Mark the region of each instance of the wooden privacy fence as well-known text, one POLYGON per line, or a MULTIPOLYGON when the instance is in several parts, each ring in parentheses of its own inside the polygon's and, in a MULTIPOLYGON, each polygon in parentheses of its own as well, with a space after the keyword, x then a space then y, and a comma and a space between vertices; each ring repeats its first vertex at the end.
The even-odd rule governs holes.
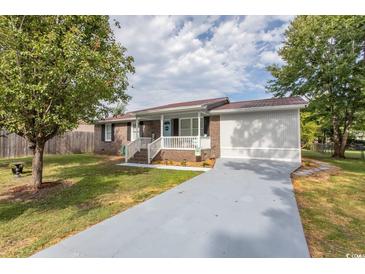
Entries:
MULTIPOLYGON (((89 132, 73 131, 64 134, 60 136, 57 136, 46 142, 45 147, 45 154, 56 154, 79 153, 89 153, 94 152, 94 132, 89 132)), ((0 157, 8 158, 32 155, 32 152, 29 148, 29 143, 23 138, 15 134, 6 135, 6 133, 4 130, 0 130, 0 136, 6 136, 4 137, 0 137, 0 157)))

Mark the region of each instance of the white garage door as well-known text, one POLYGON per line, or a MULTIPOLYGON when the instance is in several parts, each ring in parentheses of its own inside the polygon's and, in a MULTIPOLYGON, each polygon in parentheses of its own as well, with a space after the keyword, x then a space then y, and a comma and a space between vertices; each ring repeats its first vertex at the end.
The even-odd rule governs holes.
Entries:
POLYGON ((299 110, 280 110, 278 111, 252 112, 248 112, 232 114, 222 114, 220 124, 220 135, 221 157, 226 158, 243 158, 266 159, 279 160, 295 162, 299 162, 300 160, 299 114, 299 110))

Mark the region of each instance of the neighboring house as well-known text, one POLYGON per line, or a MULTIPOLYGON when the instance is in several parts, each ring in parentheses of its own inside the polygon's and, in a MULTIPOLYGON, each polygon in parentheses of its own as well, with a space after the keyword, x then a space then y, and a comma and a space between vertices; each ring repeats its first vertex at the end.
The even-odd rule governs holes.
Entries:
POLYGON ((128 162, 149 162, 153 160, 198 161, 220 157, 235 158, 270 159, 297 162, 301 161, 300 142, 300 109, 306 106, 307 102, 299 97, 278 98, 235 102, 230 102, 228 97, 177 103, 131 112, 121 116, 111 117, 98 121, 95 126, 95 153, 118 154, 122 145, 125 145, 125 157, 128 162))
POLYGON ((89 124, 85 122, 81 121, 78 126, 78 127, 72 130, 74 132, 94 132, 94 127, 96 127, 92 124, 89 124))

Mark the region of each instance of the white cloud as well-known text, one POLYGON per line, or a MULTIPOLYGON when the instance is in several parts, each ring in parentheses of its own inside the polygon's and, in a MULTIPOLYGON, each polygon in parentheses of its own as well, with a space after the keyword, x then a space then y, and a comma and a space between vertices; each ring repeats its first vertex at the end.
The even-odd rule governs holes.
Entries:
POLYGON ((121 16, 116 17, 123 28, 115 30, 117 40, 128 49, 128 54, 134 56, 135 60, 136 74, 129 79, 132 87, 128 91, 132 98, 127 110, 131 110, 180 101, 242 94, 244 98, 248 92, 254 92, 264 86, 264 79, 256 79, 254 69, 261 69, 265 66, 272 63, 281 63, 281 59, 275 51, 279 48, 283 39, 283 33, 291 17, 257 16, 220 18, 216 16, 121 16))
POLYGON ((277 51, 263 51, 260 55, 260 64, 265 65, 275 64, 279 64, 279 65, 283 63, 283 61, 279 55, 278 55, 277 51))

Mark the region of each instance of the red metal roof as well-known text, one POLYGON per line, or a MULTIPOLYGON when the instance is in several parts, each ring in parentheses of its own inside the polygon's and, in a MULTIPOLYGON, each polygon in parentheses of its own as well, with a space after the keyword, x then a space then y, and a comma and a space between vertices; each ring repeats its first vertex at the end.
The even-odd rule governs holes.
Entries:
POLYGON ((133 113, 129 112, 128 113, 120 115, 112 116, 106 118, 103 120, 121 120, 128 119, 132 119, 136 116, 133 113))
POLYGON ((195 106, 201 106, 208 105, 220 102, 224 102, 225 101, 229 102, 228 97, 223 97, 219 98, 207 99, 191 101, 175 103, 164 105, 156 107, 149 108, 136 111, 134 111, 134 113, 139 112, 153 110, 165 109, 170 108, 184 107, 195 106))
POLYGON ((104 121, 121 120, 127 120, 135 118, 135 113, 152 110, 161 110, 171 108, 183 107, 196 106, 207 106, 211 105, 211 110, 224 110, 245 108, 264 107, 274 106, 293 105, 300 105, 307 104, 307 101, 306 101, 300 97, 295 97, 275 98, 256 100, 244 101, 234 102, 230 103, 227 97, 221 97, 223 98, 218 98, 199 100, 169 104, 161 106, 145 109, 127 113, 122 115, 113 116, 105 118, 104 121), (216 106, 215 104, 221 102, 223 105, 216 106))
POLYGON ((243 101, 233 102, 214 108, 214 110, 218 110, 235 109, 244 108, 265 107, 275 106, 294 105, 301 105, 309 103, 299 96, 297 97, 273 98, 257 100, 243 101))

